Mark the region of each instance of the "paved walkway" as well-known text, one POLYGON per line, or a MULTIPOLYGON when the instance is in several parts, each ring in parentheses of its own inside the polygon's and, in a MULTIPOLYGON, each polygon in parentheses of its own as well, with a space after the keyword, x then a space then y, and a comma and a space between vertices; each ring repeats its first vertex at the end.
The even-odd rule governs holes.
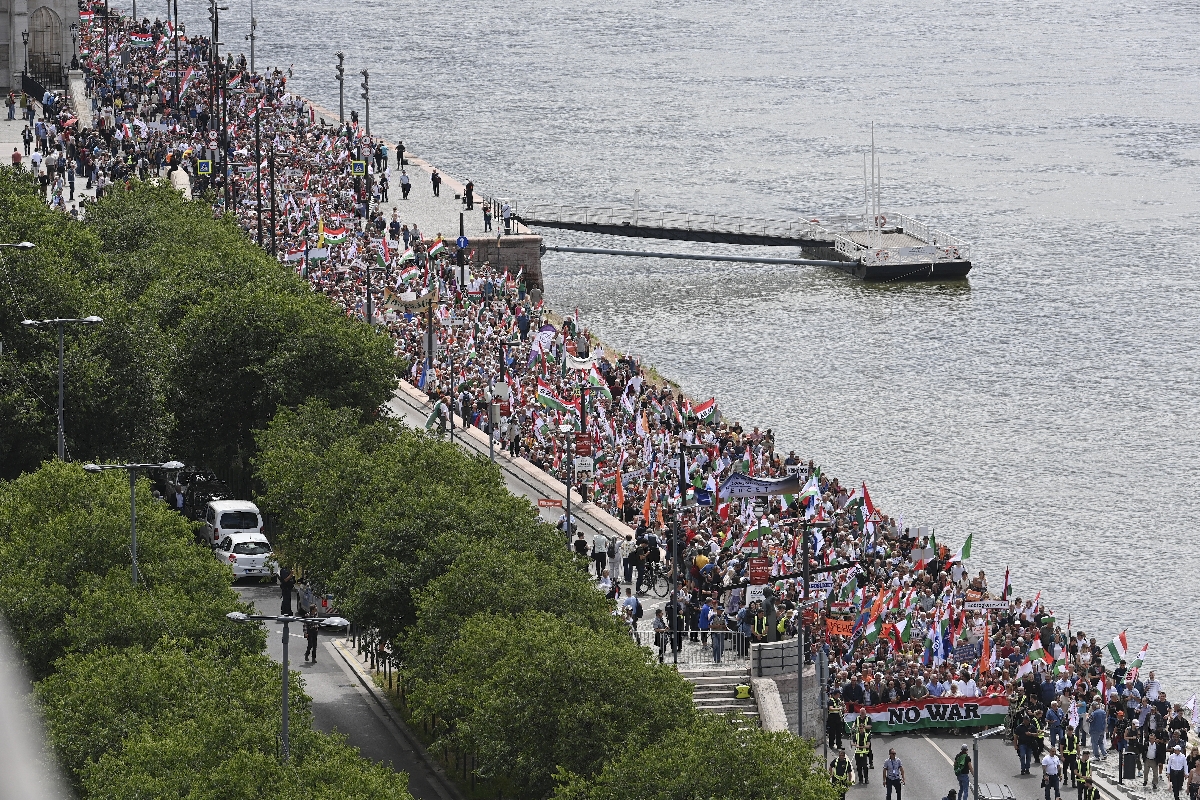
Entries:
MULTIPOLYGON (((491 233, 485 233, 479 187, 475 189, 476 200, 473 211, 466 211, 463 201, 454 197, 463 195, 468 177, 452 176, 438 170, 442 178, 439 198, 433 195, 431 179, 435 166, 407 150, 404 156, 408 164, 404 169, 410 177, 412 185, 408 201, 401 200, 398 165, 395 156, 397 150, 394 142, 384 140, 387 144, 392 175, 388 201, 379 203, 386 219, 390 221, 393 207, 397 210, 402 224, 416 224, 426 238, 432 238, 440 232, 447 241, 455 241, 459 232, 459 214, 463 214, 464 231, 467 237, 473 240, 483 236, 496 237, 503 221, 494 219, 491 233)), ((338 116, 309 100, 318 118, 336 126, 338 116)), ((515 232, 530 232, 524 229, 515 232)))
MULTIPOLYGON (((22 154, 22 168, 29 170, 29 157, 24 155, 24 149, 21 140, 21 134, 25 123, 19 119, 11 121, 7 119, 7 109, 0 105, 0 162, 7 166, 11 165, 11 155, 14 149, 18 149, 22 154)), ((87 179, 76 175, 75 203, 82 197, 94 198, 94 190, 85 189, 87 179)), ((67 206, 69 210, 72 204, 69 200, 67 206)), ((39 111, 40 118, 40 104, 35 104, 39 111)), ((64 196, 70 197, 68 189, 64 196)))
MULTIPOLYGON (((363 687, 351 669, 334 650, 332 641, 341 634, 324 632, 316 663, 306 663, 303 659, 306 644, 298 625, 290 626, 289 668, 302 674, 306 692, 312 699, 312 710, 316 727, 325 732, 336 731, 346 735, 350 744, 358 749, 364 757, 408 774, 410 791, 417 800, 454 800, 453 796, 430 771, 426 763, 405 734, 363 687)), ((276 584, 235 586, 242 599, 253 604, 260 614, 278 614, 280 606, 280 590, 276 584)), ((267 623, 267 652, 278 662, 282 662, 282 623, 267 623)))

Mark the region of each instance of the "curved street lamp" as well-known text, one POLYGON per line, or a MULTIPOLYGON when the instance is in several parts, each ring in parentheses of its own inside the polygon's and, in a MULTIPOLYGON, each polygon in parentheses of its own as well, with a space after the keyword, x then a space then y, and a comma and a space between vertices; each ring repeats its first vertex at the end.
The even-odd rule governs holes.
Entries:
POLYGON ((163 463, 149 463, 107 464, 99 465, 92 463, 87 464, 82 468, 87 472, 95 474, 112 470, 126 470, 130 477, 131 537, 130 551, 132 562, 132 582, 136 586, 138 582, 136 523, 136 481, 138 472, 151 469, 161 469, 171 471, 182 470, 185 465, 178 461, 170 461, 163 463))
MULTIPOLYGON (((304 623, 308 618, 294 615, 258 615, 235 611, 227 613, 227 618, 236 623, 242 623, 264 621, 273 621, 283 624, 282 649, 282 711, 281 734, 281 757, 285 763, 289 760, 290 754, 289 723, 289 655, 290 623, 304 623)), ((320 624, 335 627, 349 627, 350 621, 337 616, 320 619, 320 624)))
POLYGON ((103 318, 93 315, 83 318, 60 318, 40 320, 23 319, 21 324, 25 326, 38 329, 57 326, 58 334, 58 397, 57 420, 57 453, 59 460, 65 460, 64 409, 64 325, 70 324, 92 325, 102 323, 103 318))

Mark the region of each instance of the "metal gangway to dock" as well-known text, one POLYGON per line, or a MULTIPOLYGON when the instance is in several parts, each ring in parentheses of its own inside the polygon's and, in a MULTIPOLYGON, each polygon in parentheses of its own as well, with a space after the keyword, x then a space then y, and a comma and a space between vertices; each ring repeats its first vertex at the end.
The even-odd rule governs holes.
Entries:
POLYGON ((520 204, 512 201, 512 216, 528 228, 549 228, 627 237, 770 247, 798 247, 806 257, 837 263, 838 267, 865 280, 880 280, 964 277, 970 269, 970 246, 966 242, 901 213, 879 213, 871 220, 863 213, 793 220, 768 219, 641 209, 636 206, 585 207, 543 203, 520 204))

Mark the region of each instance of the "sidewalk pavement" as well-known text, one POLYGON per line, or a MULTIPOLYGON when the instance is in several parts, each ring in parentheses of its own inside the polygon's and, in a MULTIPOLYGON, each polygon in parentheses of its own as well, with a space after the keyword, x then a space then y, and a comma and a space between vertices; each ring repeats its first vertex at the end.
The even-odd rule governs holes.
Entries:
MULTIPOLYGON (((468 212, 463 201, 454 197, 464 195, 465 182, 438 170, 442 178, 439 196, 434 198, 431 179, 435 166, 406 150, 405 159, 408 163, 404 168, 410 178, 412 186, 408 201, 403 200, 399 182, 400 172, 396 157, 397 149, 394 143, 385 139, 388 149, 392 175, 389 188, 389 200, 379 202, 385 218, 390 223, 393 208, 397 209, 401 224, 416 225, 426 239, 431 239, 440 233, 447 242, 453 243, 459 235, 459 215, 463 213, 464 233, 471 242, 482 237, 497 237, 502 233, 503 223, 499 218, 493 219, 491 232, 484 233, 483 204, 480 199, 480 190, 476 186, 474 209, 468 212)), ((337 126, 337 116, 306 98, 320 120, 337 126)))
MULTIPOLYGON (((30 162, 29 157, 24 154, 24 148, 21 139, 21 133, 25 124, 20 118, 13 120, 7 120, 7 109, 0 105, 0 162, 6 166, 11 166, 11 154, 15 148, 22 154, 22 168, 28 171, 30 162)), ((76 174, 75 194, 74 204, 78 204, 81 197, 95 198, 95 189, 86 189, 87 179, 76 174)), ((40 104, 35 103, 40 117, 40 104)), ((71 207, 73 201, 68 201, 67 210, 71 207)), ((70 197, 69 189, 64 195, 70 197)))
MULTIPOLYGON (((458 800, 451 788, 447 788, 445 780, 432 772, 430 763, 396 717, 389 716, 363 685, 356 673, 334 649, 334 640, 341 635, 321 633, 322 645, 316 662, 303 661, 306 643, 299 625, 291 625, 289 632, 289 668, 302 674, 306 693, 312 698, 312 711, 316 728, 326 732, 336 731, 345 735, 351 745, 357 748, 364 757, 408 774, 410 791, 417 800, 458 800)), ((280 606, 280 591, 277 584, 249 584, 235 587, 242 599, 253 604, 260 614, 277 614, 280 606)), ((282 661, 282 623, 267 623, 267 652, 277 663, 282 661)))

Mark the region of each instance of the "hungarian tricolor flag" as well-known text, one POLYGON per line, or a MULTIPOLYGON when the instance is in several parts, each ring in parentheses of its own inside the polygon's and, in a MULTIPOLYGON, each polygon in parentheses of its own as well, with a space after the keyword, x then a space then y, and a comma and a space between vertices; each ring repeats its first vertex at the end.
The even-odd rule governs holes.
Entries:
POLYGON ((716 421, 717 410, 715 398, 710 398, 709 400, 693 408, 692 413, 702 421, 707 422, 716 421))
POLYGON ((1115 637, 1114 640, 1107 645, 1107 649, 1114 663, 1118 665, 1120 661, 1125 658, 1128 648, 1126 636, 1126 632, 1123 631, 1115 637))
POLYGON ((129 43, 131 47, 140 48, 149 47, 153 45, 153 36, 148 33, 135 33, 137 32, 129 34, 129 43))
POLYGON ((428 250, 428 255, 432 257, 444 253, 446 249, 445 242, 439 238, 428 250))
POLYGON ((323 232, 324 242, 327 244, 340 244, 346 241, 349 235, 348 229, 343 226, 329 228, 324 228, 323 232))
POLYGON ((579 413, 573 404, 569 404, 558 397, 547 383, 539 378, 537 384, 537 401, 539 405, 552 410, 563 412, 569 411, 579 413))

